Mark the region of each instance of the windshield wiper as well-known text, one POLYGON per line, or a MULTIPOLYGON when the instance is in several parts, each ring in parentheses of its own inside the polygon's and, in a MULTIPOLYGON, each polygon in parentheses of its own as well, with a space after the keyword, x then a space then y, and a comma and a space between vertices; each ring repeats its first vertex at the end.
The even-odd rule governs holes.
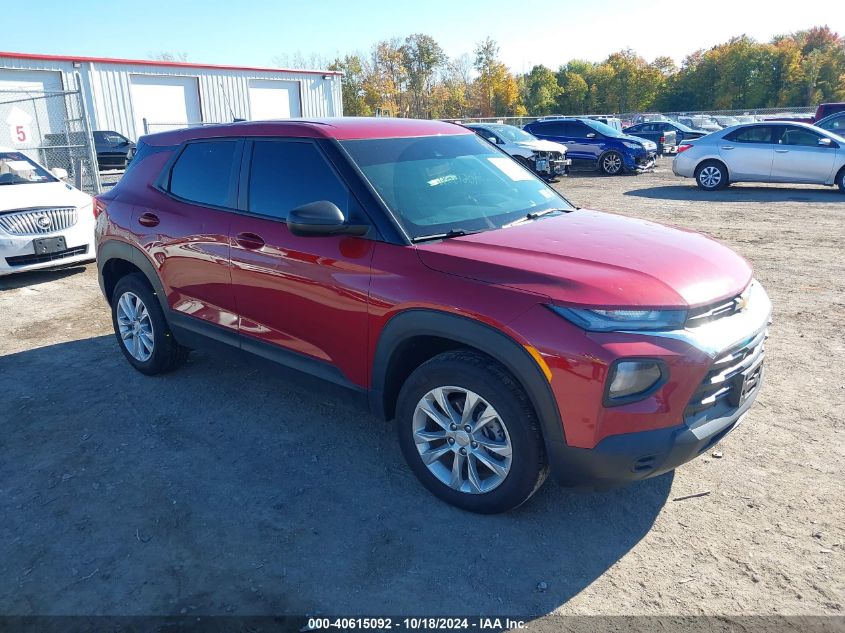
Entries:
POLYGON ((545 210, 528 212, 525 216, 502 226, 502 228, 506 228, 534 220, 554 212, 565 212, 569 211, 568 209, 556 208, 553 208, 545 210))
POLYGON ((410 240, 415 243, 462 236, 469 235, 481 232, 480 230, 468 230, 457 228, 452 228, 448 232, 415 237, 410 240))

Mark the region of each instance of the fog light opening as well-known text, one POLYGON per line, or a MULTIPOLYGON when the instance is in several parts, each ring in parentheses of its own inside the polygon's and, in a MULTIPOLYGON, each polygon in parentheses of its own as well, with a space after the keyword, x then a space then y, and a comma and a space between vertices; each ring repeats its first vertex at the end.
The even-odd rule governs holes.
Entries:
POLYGON ((663 362, 659 360, 638 359, 616 361, 611 368, 608 379, 605 399, 607 404, 612 405, 623 404, 645 398, 664 382, 668 373, 663 362))

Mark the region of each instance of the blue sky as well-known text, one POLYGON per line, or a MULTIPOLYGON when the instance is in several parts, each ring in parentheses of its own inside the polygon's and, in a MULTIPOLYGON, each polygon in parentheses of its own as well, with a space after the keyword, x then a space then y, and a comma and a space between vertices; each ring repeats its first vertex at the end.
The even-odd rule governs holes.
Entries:
POLYGON ((599 61, 612 52, 629 46, 650 60, 664 53, 680 62, 686 54, 744 33, 764 41, 774 35, 824 23, 845 34, 845 0, 811 2, 805 12, 793 2, 756 2, 741 0, 611 0, 591 1, 486 0, 482 2, 434 0, 420 2, 319 0, 307 2, 235 0, 229 2, 162 0, 96 2, 92 0, 47 0, 38 4, 38 11, 25 11, 22 17, 8 23, 0 40, 0 50, 22 52, 136 58, 147 58, 150 53, 166 51, 187 53, 189 61, 238 65, 272 65, 279 57, 290 59, 298 52, 308 58, 313 53, 330 58, 341 52, 366 51, 380 39, 420 32, 433 36, 451 57, 471 52, 478 41, 489 35, 499 43, 501 57, 514 71, 521 72, 540 62, 554 68, 575 57, 599 61))

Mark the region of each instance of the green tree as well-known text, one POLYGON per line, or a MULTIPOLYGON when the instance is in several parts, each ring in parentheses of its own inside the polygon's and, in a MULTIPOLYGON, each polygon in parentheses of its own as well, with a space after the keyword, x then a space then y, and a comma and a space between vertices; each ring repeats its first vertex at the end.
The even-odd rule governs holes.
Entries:
POLYGON ((409 111, 411 116, 418 117, 430 116, 432 109, 431 96, 437 71, 446 63, 447 57, 440 46, 432 37, 422 34, 414 34, 407 37, 402 48, 402 60, 407 78, 407 86, 410 94, 409 103, 409 111))
POLYGON ((498 45, 489 37, 476 46, 474 69, 479 73, 474 85, 474 91, 478 114, 483 117, 496 116, 518 115, 523 114, 525 110, 521 103, 517 81, 507 68, 498 58, 498 45))
POLYGON ((551 114, 557 110, 558 98, 561 94, 562 90, 553 71, 545 66, 536 64, 529 73, 521 77, 522 85, 521 95, 526 110, 532 115, 540 116, 551 114))
POLYGON ((328 66, 329 70, 341 71, 344 73, 341 79, 343 110, 345 116, 370 116, 373 112, 366 100, 366 87, 367 71, 362 60, 359 55, 347 55, 342 59, 338 58, 328 66))

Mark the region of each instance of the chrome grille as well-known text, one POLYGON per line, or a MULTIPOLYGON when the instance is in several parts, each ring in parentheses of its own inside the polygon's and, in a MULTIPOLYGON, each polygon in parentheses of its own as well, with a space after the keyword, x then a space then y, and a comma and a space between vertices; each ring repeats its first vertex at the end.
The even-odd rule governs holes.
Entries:
POLYGON ((765 342, 768 330, 763 330, 749 340, 725 352, 715 360, 710 370, 692 397, 685 411, 685 418, 697 418, 702 415, 707 418, 719 417, 731 409, 735 409, 760 386, 762 377, 762 365, 765 354, 765 342))
POLYGON ((30 209, 11 212, 0 215, 0 227, 9 234, 21 236, 34 236, 52 233, 72 227, 77 223, 78 213, 76 208, 42 208, 40 209, 30 209))
POLYGON ((730 316, 742 310, 744 302, 744 293, 728 300, 715 304, 696 309, 690 311, 686 323, 686 327, 691 328, 697 327, 721 318, 730 316))

